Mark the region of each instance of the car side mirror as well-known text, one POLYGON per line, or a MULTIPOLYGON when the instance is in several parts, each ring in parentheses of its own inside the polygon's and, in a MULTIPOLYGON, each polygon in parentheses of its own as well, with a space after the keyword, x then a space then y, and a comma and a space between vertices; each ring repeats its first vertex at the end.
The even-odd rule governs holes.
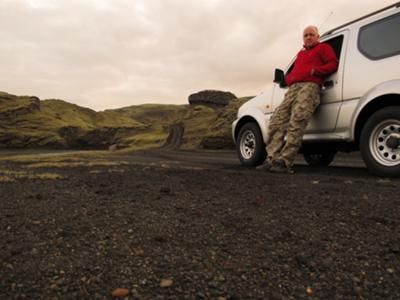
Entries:
POLYGON ((285 79, 284 71, 280 69, 275 69, 274 79, 273 81, 274 83, 278 83, 280 87, 286 87, 287 85, 285 79))

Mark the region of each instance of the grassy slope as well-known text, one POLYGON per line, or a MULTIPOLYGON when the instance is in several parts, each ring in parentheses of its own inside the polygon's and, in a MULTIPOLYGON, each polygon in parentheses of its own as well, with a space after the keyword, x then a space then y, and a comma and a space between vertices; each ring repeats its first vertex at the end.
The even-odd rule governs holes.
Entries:
POLYGON ((52 125, 57 128, 65 126, 77 126, 83 129, 92 129, 100 127, 130 127, 143 128, 144 124, 126 116, 116 113, 112 111, 99 113, 87 108, 82 107, 60 100, 44 100, 41 105, 41 109, 44 114, 52 118, 52 125))
POLYGON ((185 128, 182 147, 184 149, 195 149, 200 147, 202 140, 207 133, 211 124, 212 124, 217 120, 218 111, 212 108, 205 106, 192 106, 187 112, 183 119, 183 123, 185 128))
POLYGON ((169 127, 174 124, 182 124, 185 128, 182 148, 187 149, 194 149, 199 147, 202 138, 206 133, 210 123, 214 121, 217 114, 214 109, 204 106, 176 105, 145 104, 145 105, 134 106, 118 109, 113 111, 130 117, 147 125, 147 129, 129 138, 130 148, 134 150, 139 149, 162 146, 166 139, 169 133, 169 127))
POLYGON ((122 141, 123 144, 128 145, 128 150, 138 150, 158 147, 162 146, 169 132, 169 126, 176 123, 184 113, 185 107, 181 105, 170 105, 148 104, 143 104, 145 105, 131 106, 113 110, 107 110, 101 113, 108 114, 117 114, 137 121, 143 124, 144 128, 133 135, 126 136, 122 141))
POLYGON ((7 140, 7 147, 17 147, 21 145, 37 144, 46 143, 55 144, 59 142, 59 138, 54 132, 50 125, 53 118, 38 110, 32 108, 32 101, 30 97, 22 96, 19 97, 7 94, 3 92, 0 95, 0 114, 2 114, 0 130, 0 135, 3 137, 2 140, 7 140))
POLYGON ((129 117, 112 112, 102 113, 98 113, 90 109, 82 107, 60 100, 48 100, 40 101, 40 109, 32 109, 30 97, 16 97, 2 92, 0 95, 0 112, 5 115, 0 122, 0 136, 3 136, 3 141, 8 136, 13 137, 7 141, 7 147, 34 146, 41 146, 62 145, 66 143, 58 133, 61 128, 68 127, 78 127, 83 133, 90 130, 107 127, 115 128, 113 127, 135 128, 139 130, 145 128, 145 125, 129 117), (18 110, 25 109, 25 113, 17 113, 18 110))
POLYGON ((227 106, 221 109, 215 121, 210 125, 208 133, 205 136, 205 138, 211 138, 216 137, 223 138, 227 138, 231 139, 231 126, 232 122, 236 119, 237 112, 240 106, 253 97, 245 97, 239 98, 234 100, 227 106))

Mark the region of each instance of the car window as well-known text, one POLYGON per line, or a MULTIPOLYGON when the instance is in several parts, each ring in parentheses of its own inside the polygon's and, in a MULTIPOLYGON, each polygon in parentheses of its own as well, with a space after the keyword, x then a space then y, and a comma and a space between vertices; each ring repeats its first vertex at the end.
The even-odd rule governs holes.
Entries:
MULTIPOLYGON (((333 49, 339 61, 341 56, 342 46, 344 37, 343 35, 339 35, 327 40, 326 40, 321 43, 326 43, 330 45, 333 49)), ((293 62, 287 70, 286 74, 289 74, 292 70, 294 66, 294 60, 293 62)))
POLYGON ((333 49, 339 61, 340 59, 342 49, 343 39, 344 38, 343 35, 339 35, 339 36, 333 38, 329 40, 323 42, 329 44, 333 49))
POLYGON ((368 59, 376 60, 400 54, 400 14, 396 14, 365 26, 360 29, 358 40, 358 47, 361 53, 365 55, 368 59))

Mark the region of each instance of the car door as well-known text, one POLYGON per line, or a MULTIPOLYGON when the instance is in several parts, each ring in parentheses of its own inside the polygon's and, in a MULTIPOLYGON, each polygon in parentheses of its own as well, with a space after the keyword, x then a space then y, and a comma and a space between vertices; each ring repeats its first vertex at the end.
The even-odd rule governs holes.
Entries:
MULTIPOLYGON (((306 133, 318 133, 331 132, 335 130, 336 125, 342 101, 343 74, 344 70, 344 49, 346 49, 348 31, 343 31, 320 41, 331 45, 335 51, 339 60, 339 64, 338 71, 327 78, 324 83, 321 93, 321 103, 311 119, 306 129, 306 133)), ((274 88, 273 99, 272 101, 274 109, 283 101, 284 95, 287 91, 289 87, 280 87, 279 84, 275 84, 274 88)), ((287 74, 292 68, 294 60, 287 69, 285 73, 287 74)))

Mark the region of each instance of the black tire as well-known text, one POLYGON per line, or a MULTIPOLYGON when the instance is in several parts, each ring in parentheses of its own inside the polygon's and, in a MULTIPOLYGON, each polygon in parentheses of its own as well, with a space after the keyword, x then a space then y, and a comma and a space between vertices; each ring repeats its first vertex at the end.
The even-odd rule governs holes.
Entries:
POLYGON ((246 166, 256 166, 262 164, 266 158, 267 154, 265 148, 265 143, 264 143, 260 129, 257 123, 251 122, 243 125, 239 132, 238 137, 236 144, 236 148, 239 159, 241 163, 246 166))
POLYGON ((336 152, 331 152, 327 153, 303 153, 304 160, 306 161, 308 165, 312 167, 325 166, 329 166, 332 162, 333 161, 336 154, 336 152))
POLYGON ((400 177, 400 107, 393 106, 391 107, 387 107, 376 112, 368 119, 361 132, 360 141, 360 149, 363 159, 371 173, 379 176, 390 177, 400 177))

